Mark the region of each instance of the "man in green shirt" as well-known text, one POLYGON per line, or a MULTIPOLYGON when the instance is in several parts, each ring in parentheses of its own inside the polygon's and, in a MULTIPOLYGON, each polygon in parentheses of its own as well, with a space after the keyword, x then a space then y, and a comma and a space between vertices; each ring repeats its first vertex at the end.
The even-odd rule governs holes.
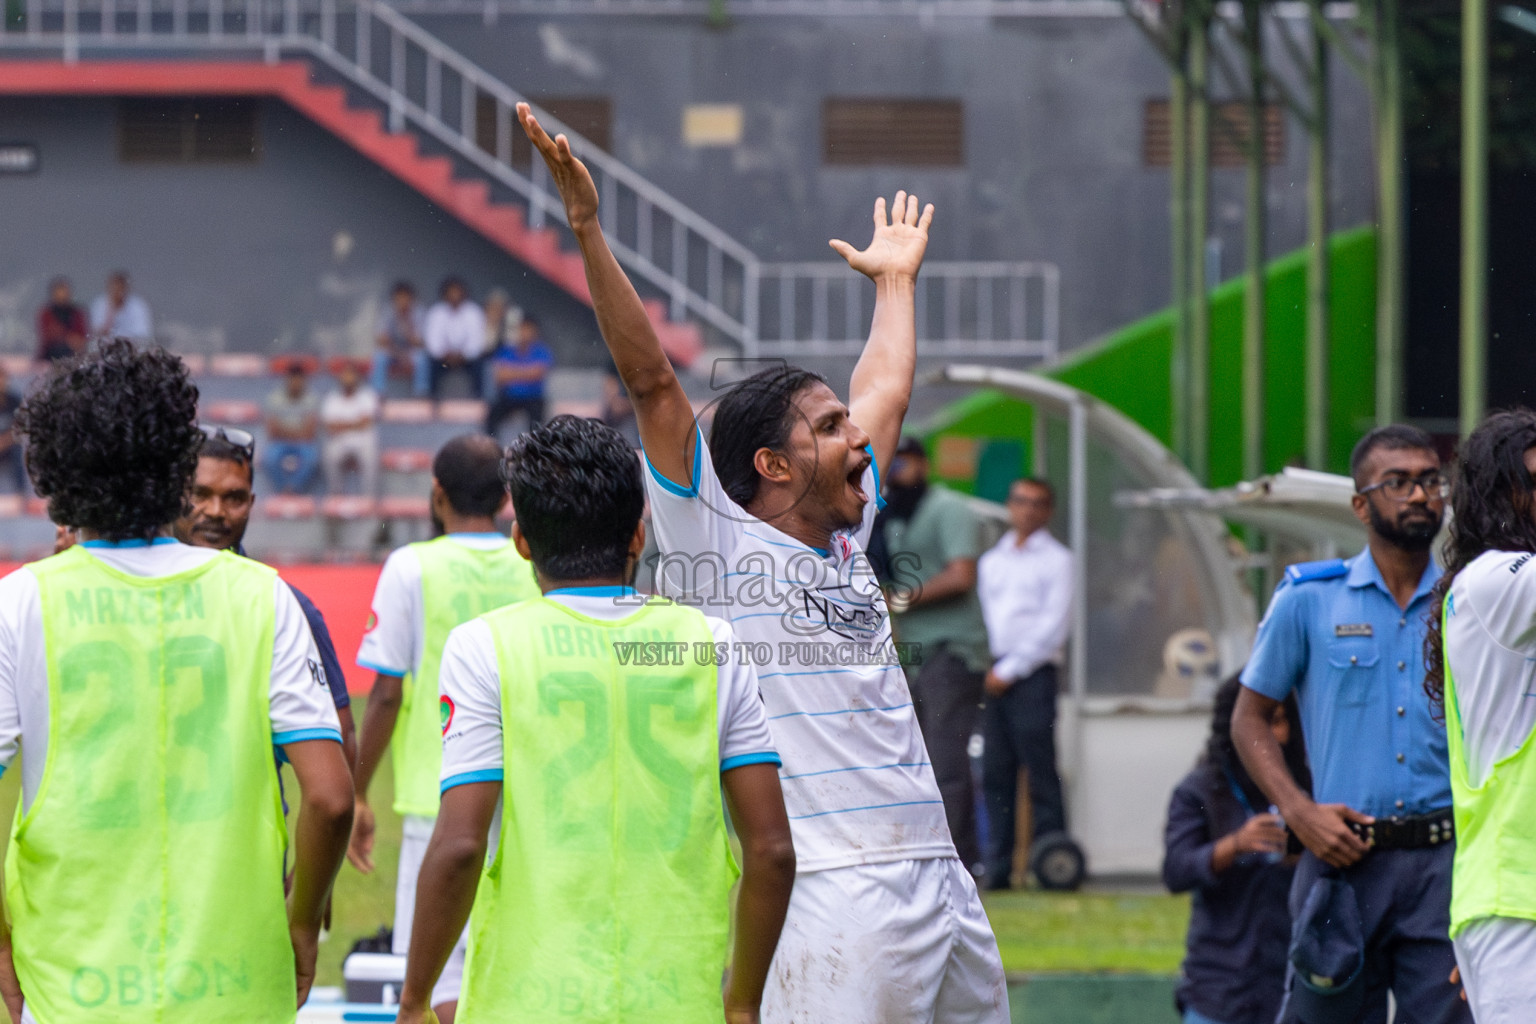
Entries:
POLYGON ((929 462, 921 441, 909 435, 901 440, 888 471, 887 505, 883 515, 884 537, 892 579, 889 602, 894 618, 894 631, 901 644, 912 644, 912 659, 905 665, 916 710, 958 855, 972 869, 982 861, 976 834, 974 794, 968 748, 981 707, 984 673, 989 664, 985 627, 975 590, 978 557, 985 549, 982 522, 962 495, 928 482, 929 462))

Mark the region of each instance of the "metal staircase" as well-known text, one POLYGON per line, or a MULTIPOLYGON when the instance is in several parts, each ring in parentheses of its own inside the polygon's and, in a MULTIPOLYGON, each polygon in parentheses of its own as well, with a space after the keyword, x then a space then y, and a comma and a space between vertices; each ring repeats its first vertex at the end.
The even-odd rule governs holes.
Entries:
MULTIPOLYGON (((65 68, 111 62, 193 58, 202 81, 216 86, 219 65, 207 58, 260 60, 273 68, 299 56, 348 85, 350 97, 377 105, 375 111, 351 109, 343 95, 330 100, 301 95, 294 84, 273 89, 443 205, 448 211, 574 295, 590 303, 578 255, 568 250, 562 204, 539 159, 514 163, 515 105, 525 98, 387 4, 376 0, 24 0, 23 17, 0 30, 0 57, 61 56, 65 68), (452 157, 417 152, 408 132, 452 157), (408 173, 411 159, 435 163, 431 172, 408 173)), ((870 289, 840 262, 769 264, 678 200, 544 112, 537 113, 550 132, 565 131, 598 182, 604 228, 615 254, 641 288, 665 348, 685 364, 709 343, 726 343, 749 355, 838 354, 858 350, 869 321, 870 289)), ((933 263, 926 264, 918 295, 920 345, 933 354, 1003 354, 1051 360, 1056 354, 1059 279, 1054 265, 1038 263, 933 263)))

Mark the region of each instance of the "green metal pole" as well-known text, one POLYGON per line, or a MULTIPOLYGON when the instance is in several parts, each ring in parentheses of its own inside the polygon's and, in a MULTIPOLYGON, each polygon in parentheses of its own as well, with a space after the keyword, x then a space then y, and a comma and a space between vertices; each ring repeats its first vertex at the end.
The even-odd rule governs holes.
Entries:
POLYGON ((1209 366, 1210 338, 1209 283, 1206 270, 1206 241, 1208 233, 1210 104, 1208 94, 1210 13, 1203 1, 1191 12, 1188 61, 1190 92, 1189 157, 1190 179, 1189 193, 1190 281, 1191 308, 1189 320, 1189 405, 1188 426, 1190 443, 1187 464, 1197 480, 1208 484, 1210 427, 1209 418, 1210 371, 1209 366))
POLYGON ((1245 479, 1254 479, 1264 471, 1265 273, 1266 202, 1265 185, 1263 26, 1260 0, 1244 0, 1245 40, 1247 45, 1250 80, 1248 104, 1246 263, 1247 278, 1245 294, 1242 381, 1243 411, 1243 472, 1245 479))
POLYGON ((1460 351, 1460 419, 1462 435, 1468 434, 1482 419, 1486 410, 1486 383, 1488 235, 1488 24, 1486 0, 1463 0, 1462 216, 1460 351))
POLYGON ((1169 112, 1171 154, 1170 159, 1171 281, 1174 312, 1174 327, 1170 377, 1171 415, 1170 431, 1173 451, 1187 464, 1190 452, 1189 407, 1189 258, 1190 248, 1188 215, 1189 173, 1188 146, 1189 84, 1187 74, 1187 31, 1183 2, 1173 2, 1167 8, 1173 46, 1173 59, 1169 112))
POLYGON ((1399 41, 1400 19, 1399 0, 1380 0, 1376 21, 1378 65, 1377 89, 1378 217, 1376 413, 1377 425, 1394 422, 1401 414, 1403 340, 1405 316, 1404 298, 1405 286, 1404 263, 1405 242, 1403 180, 1404 152, 1404 129, 1401 60, 1399 41))
MULTIPOLYGON (((1307 289, 1308 293, 1305 368, 1306 376, 1306 457, 1309 468, 1325 471, 1328 467, 1329 443, 1329 265, 1328 242, 1329 220, 1329 139, 1330 119, 1329 56, 1328 43, 1322 32, 1314 30, 1311 84, 1313 116, 1309 140, 1308 235, 1307 289)), ((1310 0, 1318 18, 1322 17, 1323 0, 1310 0)))

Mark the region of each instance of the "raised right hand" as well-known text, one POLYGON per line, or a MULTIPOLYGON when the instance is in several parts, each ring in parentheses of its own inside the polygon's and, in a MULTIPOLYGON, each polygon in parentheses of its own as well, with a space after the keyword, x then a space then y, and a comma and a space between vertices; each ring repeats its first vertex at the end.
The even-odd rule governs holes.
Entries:
POLYGON ((1287 815, 1288 824, 1306 848, 1325 863, 1338 868, 1348 867, 1360 861, 1370 849, 1347 825, 1347 821, 1369 825, 1375 819, 1343 804, 1330 804, 1320 805, 1309 801, 1287 815))
POLYGON ((563 133, 552 139, 539 124, 526 103, 519 103, 516 108, 518 119, 533 145, 538 149, 561 196, 569 223, 573 231, 578 231, 595 220, 599 201, 596 185, 586 166, 572 153, 568 139, 563 133))
POLYGON ((374 871, 374 863, 371 858, 375 835, 376 822, 374 812, 365 800, 357 799, 355 803, 352 831, 347 851, 347 860, 360 872, 366 874, 374 871))

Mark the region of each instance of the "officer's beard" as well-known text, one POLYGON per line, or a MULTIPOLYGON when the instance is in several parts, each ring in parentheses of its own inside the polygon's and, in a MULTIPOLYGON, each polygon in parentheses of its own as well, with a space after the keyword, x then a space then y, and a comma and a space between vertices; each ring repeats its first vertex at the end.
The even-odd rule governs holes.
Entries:
POLYGON ((1402 550, 1416 553, 1428 550, 1440 530, 1441 520, 1422 505, 1423 514, 1409 514, 1412 506, 1400 512, 1396 518, 1388 518, 1380 512, 1375 503, 1371 502, 1368 507, 1371 528, 1380 537, 1402 550))

